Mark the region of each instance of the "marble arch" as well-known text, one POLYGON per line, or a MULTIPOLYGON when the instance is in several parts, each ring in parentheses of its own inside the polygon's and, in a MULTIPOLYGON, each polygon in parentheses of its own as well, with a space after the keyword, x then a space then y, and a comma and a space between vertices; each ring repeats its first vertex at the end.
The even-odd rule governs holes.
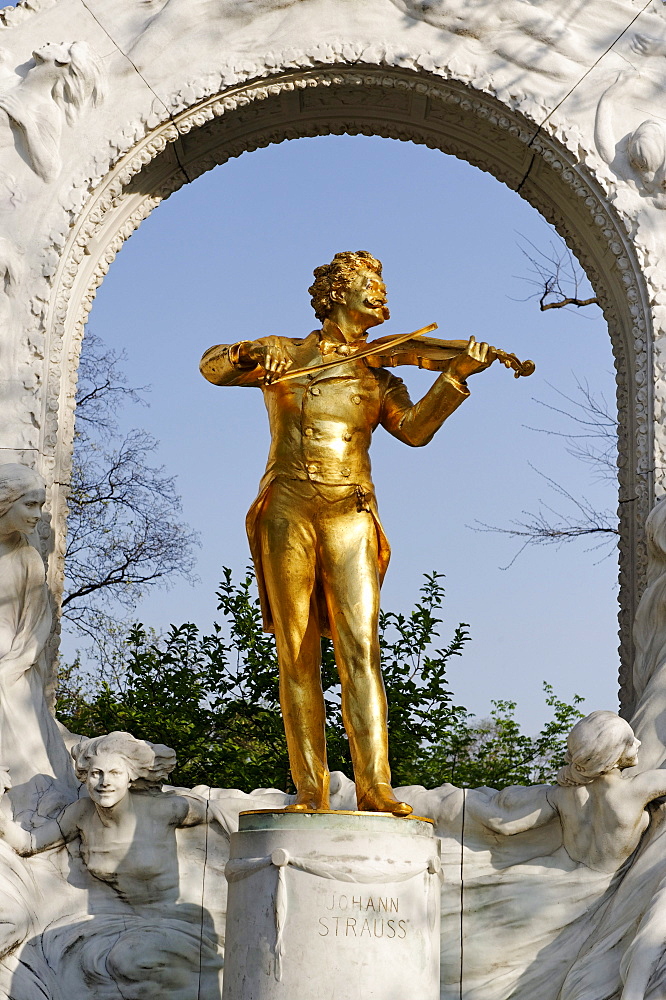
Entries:
POLYGON ((666 71, 666 21, 661 0, 589 0, 584 6, 572 0, 477 0, 472 5, 442 0, 198 0, 23 0, 0 14, 0 226, 0 305, 5 331, 0 349, 3 370, 2 457, 36 465, 50 484, 50 525, 44 533, 52 589, 57 595, 61 583, 77 360, 85 320, 97 289, 121 245, 160 201, 205 171, 242 152, 285 139, 332 133, 364 133, 420 142, 470 161, 517 191, 555 225, 581 260, 602 302, 616 359, 620 424, 621 597, 622 686, 625 709, 632 704, 630 628, 645 573, 644 521, 660 489, 666 438, 661 419, 664 404, 662 332, 666 279, 662 256, 666 142, 661 135, 660 98, 666 71), (621 94, 609 95, 622 73, 621 94))

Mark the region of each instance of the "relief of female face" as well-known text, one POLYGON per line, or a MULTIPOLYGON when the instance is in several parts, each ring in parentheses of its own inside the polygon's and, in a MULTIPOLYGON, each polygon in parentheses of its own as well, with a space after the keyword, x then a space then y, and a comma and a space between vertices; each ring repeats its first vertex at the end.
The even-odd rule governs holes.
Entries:
POLYGON ((89 795, 92 801, 103 808, 112 808, 125 798, 129 791, 131 776, 125 758, 118 754, 104 754, 90 759, 86 782, 89 795))
POLYGON ((618 763, 618 767, 622 769, 636 766, 638 763, 638 751, 641 745, 641 741, 634 737, 632 742, 627 746, 625 743, 624 751, 618 763))
POLYGON ((8 537, 17 533, 28 534, 35 528, 41 517, 42 509, 45 502, 45 490, 41 488, 36 488, 27 492, 12 504, 8 511, 0 519, 0 537, 8 537))
POLYGON ((65 43, 57 43, 49 42, 34 50, 32 54, 36 65, 44 64, 62 67, 68 66, 71 60, 69 50, 69 46, 65 43))

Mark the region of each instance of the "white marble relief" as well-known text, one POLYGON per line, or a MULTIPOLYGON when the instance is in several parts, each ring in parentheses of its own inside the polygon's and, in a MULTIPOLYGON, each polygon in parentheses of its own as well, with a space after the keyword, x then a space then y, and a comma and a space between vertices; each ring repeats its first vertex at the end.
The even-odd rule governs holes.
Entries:
POLYGON ((559 772, 557 785, 513 786, 499 792, 486 788, 464 790, 449 784, 430 790, 415 786, 399 789, 416 813, 431 815, 443 847, 441 998, 452 1000, 460 995, 460 937, 454 930, 459 923, 462 897, 463 967, 463 996, 483 1000, 556 1000, 576 957, 608 903, 648 823, 647 803, 661 795, 666 784, 666 772, 653 771, 627 781, 620 772, 636 765, 637 742, 630 726, 613 712, 594 712, 575 726, 568 739, 570 763, 559 772))
POLYGON ((646 528, 648 551, 648 566, 646 587, 638 607, 634 625, 634 641, 636 653, 633 668, 633 685, 638 699, 631 722, 642 743, 641 761, 649 767, 661 767, 666 757, 666 510, 666 500, 662 499, 655 506, 648 517, 646 528))
MULTIPOLYGON (((622 1000, 659 1000, 666 988, 666 869, 664 851, 666 843, 665 809, 663 804, 652 810, 652 822, 636 854, 567 977, 562 992, 562 1000, 586 1000, 590 997, 616 996, 622 1000)), ((647 585, 638 608, 634 629, 636 655, 633 674, 637 703, 631 722, 641 745, 638 768, 630 771, 640 778, 642 767, 663 769, 666 734, 666 702, 662 691, 666 676, 666 501, 662 500, 653 509, 647 521, 648 559, 647 585)))
MULTIPOLYGON (((119 733, 80 741, 72 749, 77 775, 86 786, 55 820, 34 814, 32 824, 12 820, 7 795, 0 807, 0 904, 8 891, 0 940, 0 995, 16 1000, 113 1000, 120 994, 133 1000, 153 1000, 155 989, 168 989, 175 1000, 219 1000, 226 906, 225 864, 229 857, 229 838, 243 809, 282 809, 292 798, 273 788, 250 793, 200 786, 190 791, 163 784, 176 761, 172 750, 119 733)), ((443 851, 441 1000, 459 998, 461 905, 464 952, 463 996, 469 1000, 549 1000, 591 997, 569 989, 581 974, 589 991, 589 966, 606 985, 619 982, 626 966, 635 978, 663 974, 663 941, 657 942, 664 866, 661 852, 646 874, 637 869, 639 891, 630 892, 634 916, 622 950, 595 959, 599 932, 605 949, 604 924, 635 872, 625 866, 648 824, 647 803, 666 791, 666 771, 635 772, 637 743, 630 726, 611 712, 596 712, 575 726, 569 738, 569 762, 554 785, 464 790, 449 784, 430 791, 416 785, 399 790, 418 814, 431 816, 443 851), (646 877, 656 890, 646 893, 646 877)), ((354 784, 339 773, 332 774, 332 807, 354 809, 354 784)))
POLYGON ((661 209, 666 208, 666 122, 655 118, 642 120, 627 132, 620 134, 627 125, 627 114, 618 114, 618 107, 631 102, 638 76, 633 70, 623 70, 604 92, 598 104, 595 122, 595 137, 598 151, 603 159, 618 177, 635 185, 639 193, 649 198, 655 207, 661 209))
POLYGON ((0 137, 0 148, 12 141, 20 155, 43 181, 50 182, 56 179, 61 170, 61 141, 63 129, 75 124, 82 110, 87 107, 97 107, 103 99, 103 73, 98 57, 86 41, 67 43, 48 43, 36 49, 24 73, 12 72, 5 59, 0 68, 0 109, 4 123, 0 137))
POLYGON ((172 749, 134 739, 130 734, 118 732, 81 742, 72 748, 77 777, 85 782, 87 794, 66 807, 56 819, 28 831, 4 817, 0 822, 5 838, 24 858, 77 841, 78 853, 88 875, 111 893, 88 893, 87 912, 69 914, 29 943, 12 980, 11 997, 30 999, 38 987, 48 997, 54 989, 54 967, 59 995, 101 998, 121 996, 149 999, 160 987, 176 1000, 190 1000, 200 989, 202 976, 208 984, 206 996, 215 997, 221 960, 211 919, 200 906, 181 900, 176 830, 214 822, 218 816, 215 804, 192 793, 162 789, 164 781, 177 762, 172 749))
POLYGON ((582 5, 574 0, 569 0, 556 6, 532 0, 506 0, 502 4, 490 0, 391 0, 394 4, 412 18, 424 21, 434 27, 460 36, 482 42, 509 64, 557 79, 564 79, 578 72, 578 66, 589 67, 591 54, 616 42, 619 24, 626 23, 626 4, 608 3, 605 18, 600 18, 591 4, 582 5))
MULTIPOLYGON (((3 409, 3 444, 19 453, 27 440, 53 489, 54 555, 62 553, 75 348, 92 296, 115 253, 152 207, 183 183, 178 159, 186 150, 190 177, 257 143, 340 128, 363 129, 425 141, 465 157, 473 145, 476 162, 520 190, 561 225, 598 281, 605 303, 620 372, 621 462, 634 530, 624 537, 624 586, 638 594, 644 556, 639 543, 652 485, 663 476, 663 355, 658 346, 666 292, 664 271, 662 94, 666 69, 666 5, 638 0, 470 0, 246 0, 237 4, 217 0, 34 0, 0 16, 4 61, 0 74, 0 201, 6 242, 0 246, 0 311, 17 309, 29 324, 8 321, 2 357, 18 358, 3 409), (215 130, 226 115, 234 138, 211 147, 215 130), (42 45, 49 37, 81 39, 63 46, 42 45), (102 80, 109 97, 100 109, 102 80), (622 68, 631 74, 616 86, 622 68)), ((647 820, 641 795, 655 790, 637 781, 638 769, 660 765, 666 752, 664 648, 666 553, 656 511, 651 523, 648 587, 636 621, 636 733, 642 744, 637 768, 595 775, 588 784, 504 791, 414 788, 403 793, 420 813, 434 812, 445 856, 442 997, 459 998, 461 904, 464 941, 463 994, 467 1000, 513 997, 571 1000, 664 996, 664 851, 658 806, 636 852, 623 861, 647 820), (598 805, 604 821, 581 830, 575 807, 598 805)), ((138 842, 130 841, 126 864, 98 865, 83 843, 101 814, 91 795, 79 787, 43 699, 43 642, 48 623, 41 560, 26 539, 27 550, 2 554, 7 613, 0 626, 0 753, 14 781, 0 808, 37 837, 70 798, 83 817, 70 840, 24 858, 0 840, 0 995, 18 1000, 117 1000, 118 994, 147 1000, 153 987, 141 972, 141 927, 159 991, 166 977, 178 995, 220 1000, 220 948, 225 922, 227 837, 243 808, 278 807, 289 799, 276 789, 245 794, 222 789, 171 790, 156 780, 149 789, 127 788, 124 800, 142 803, 165 835, 149 846, 168 874, 149 889, 136 877, 138 842), (182 799, 218 818, 184 827, 166 820, 171 805, 182 799), (193 973, 196 919, 203 928, 206 973, 193 973), (12 737, 17 708, 37 720, 12 737), (27 577, 15 574, 20 556, 30 563, 27 577)), ((353 808, 353 785, 338 776, 334 803, 353 808)))
MULTIPOLYGON (((199 786, 196 790, 176 788, 164 784, 177 762, 172 749, 133 738, 129 733, 116 732, 77 742, 71 751, 77 777, 83 784, 64 811, 51 799, 49 815, 42 810, 12 816, 11 789, 0 804, 0 996, 18 1000, 117 1000, 119 994, 129 1000, 152 1000, 166 990, 171 1000, 220 1000, 226 897, 224 867, 229 857, 229 834, 237 829, 240 810, 261 808, 282 809, 293 798, 273 788, 250 793, 199 786)), ((7 770, 0 768, 0 791, 12 785, 7 770)))
POLYGON ((51 631, 52 617, 42 558, 29 539, 38 524, 45 499, 44 482, 38 474, 23 465, 6 464, 0 466, 0 762, 11 771, 13 787, 11 797, 15 813, 35 809, 37 799, 47 794, 62 805, 68 796, 73 797, 76 785, 71 765, 55 721, 48 708, 44 693, 48 670, 45 654, 45 647, 51 631))
MULTIPOLYGON (((159 3, 155 12, 145 23, 129 50, 132 58, 140 62, 150 57, 155 45, 162 44, 176 32, 186 32, 192 46, 198 32, 210 31, 229 33, 249 25, 256 19, 267 14, 279 13, 297 4, 307 4, 312 0, 197 0, 196 4, 190 0, 166 0, 166 3, 159 3)), ((145 9, 152 14, 152 3, 145 9)))

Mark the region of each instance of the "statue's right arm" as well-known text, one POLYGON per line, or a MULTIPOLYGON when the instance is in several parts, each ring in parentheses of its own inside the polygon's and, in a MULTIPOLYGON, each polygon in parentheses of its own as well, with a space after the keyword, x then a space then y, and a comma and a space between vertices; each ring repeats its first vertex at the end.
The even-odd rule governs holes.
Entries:
POLYGON ((263 381, 264 370, 256 363, 243 363, 240 358, 240 351, 245 342, 228 345, 217 345, 210 348, 203 355, 200 364, 200 370, 203 377, 213 384, 221 386, 246 386, 257 387, 261 385, 263 381))
POLYGON ((222 386, 249 386, 260 387, 278 377, 289 368, 292 362, 292 358, 289 347, 292 342, 288 338, 268 336, 254 341, 243 341, 230 345, 216 345, 205 352, 200 363, 200 371, 205 378, 214 384, 222 386))

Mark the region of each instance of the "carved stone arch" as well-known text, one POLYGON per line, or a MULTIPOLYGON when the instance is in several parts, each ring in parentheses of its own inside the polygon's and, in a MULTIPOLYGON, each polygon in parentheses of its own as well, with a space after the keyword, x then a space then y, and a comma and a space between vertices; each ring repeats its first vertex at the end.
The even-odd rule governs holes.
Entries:
MULTIPOLYGON (((63 337, 63 356, 75 361, 94 294, 123 243, 161 200, 206 171, 243 152, 287 139, 336 133, 375 135, 418 142, 462 158, 490 173, 526 198, 564 237, 584 266, 604 307, 618 373, 618 407, 620 415, 620 501, 622 522, 621 569, 624 592, 621 637, 628 662, 636 578, 643 560, 643 524, 651 503, 647 422, 639 420, 638 411, 647 408, 648 354, 641 331, 648 329, 647 294, 633 247, 599 189, 557 140, 536 134, 530 123, 495 100, 462 85, 403 70, 368 66, 362 69, 338 66, 325 69, 275 75, 268 81, 256 81, 201 102, 151 132, 119 162, 87 206, 66 249, 53 292, 61 313, 51 327, 53 335, 63 337)), ((56 482, 67 483, 73 431, 73 400, 76 372, 73 362, 62 374, 58 403, 59 448, 56 482)), ((57 586, 61 567, 54 564, 52 582, 57 586)))
MULTIPOLYGON (((661 354, 652 350, 663 320, 662 209, 658 196, 605 160, 595 142, 595 108, 625 60, 629 27, 656 31, 655 16, 632 0, 588 0, 582 25, 587 43, 572 53, 555 40, 547 51, 542 41, 525 62, 525 38, 534 42, 532 19, 521 25, 512 3, 487 4, 506 21, 500 50, 493 34, 462 38, 447 21, 449 0, 437 0, 426 7, 410 0, 343 0, 219 0, 213 11, 209 0, 118 0, 111 9, 105 0, 25 0, 13 11, 0 12, 0 32, 11 65, 21 65, 37 43, 56 36, 83 39, 98 55, 100 93, 90 87, 77 123, 61 122, 61 150, 44 169, 39 148, 23 150, 21 162, 0 136, 0 168, 17 182, 0 184, 0 223, 26 259, 13 321, 5 387, 10 405, 0 448, 6 456, 37 464, 50 485, 50 581, 56 595, 61 589, 67 489, 70 472, 76 366, 85 321, 97 288, 124 241, 162 199, 229 157, 285 139, 334 133, 363 133, 419 142, 469 161, 520 193, 565 237, 592 281, 607 319, 617 370, 620 423, 621 623, 623 704, 630 708, 631 624, 645 573, 644 521, 655 496, 655 472, 663 463, 661 354)), ((647 77, 652 89, 641 105, 657 117, 664 73, 653 63, 647 77)), ((544 0, 539 9, 556 20, 562 5, 544 0)), ((0 111, 5 86, 0 75, 0 111)))

